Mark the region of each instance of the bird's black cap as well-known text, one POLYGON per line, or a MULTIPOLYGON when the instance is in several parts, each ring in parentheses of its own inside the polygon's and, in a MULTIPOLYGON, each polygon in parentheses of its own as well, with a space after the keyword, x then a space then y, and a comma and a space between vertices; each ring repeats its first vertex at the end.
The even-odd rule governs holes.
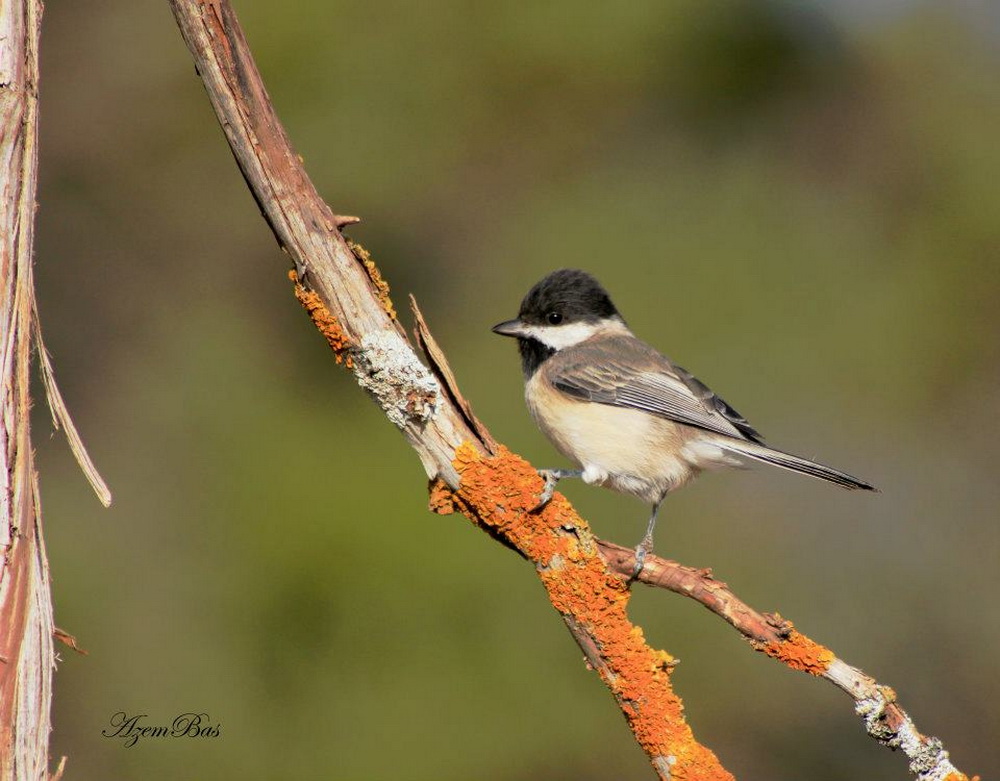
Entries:
POLYGON ((571 269, 562 269, 550 273, 531 288, 522 301, 519 312, 519 320, 527 324, 543 323, 548 314, 555 312, 561 315, 564 322, 594 322, 619 315, 608 293, 593 276, 581 270, 571 269))

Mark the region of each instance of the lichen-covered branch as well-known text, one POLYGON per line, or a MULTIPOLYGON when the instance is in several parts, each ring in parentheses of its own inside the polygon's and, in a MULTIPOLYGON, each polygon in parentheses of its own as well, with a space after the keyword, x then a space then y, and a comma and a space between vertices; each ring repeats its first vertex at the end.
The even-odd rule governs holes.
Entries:
MULTIPOLYGON (((317 194, 273 109, 229 0, 168 0, 241 171, 279 243, 295 264, 290 274, 296 296, 340 362, 346 366, 417 452, 431 483, 431 508, 440 513, 459 512, 532 563, 552 602, 591 665, 607 685, 659 778, 713 781, 732 778, 712 752, 695 740, 669 679, 675 662, 667 652, 652 649, 626 615, 630 592, 610 544, 599 542, 561 494, 540 512, 533 512, 542 480, 528 463, 496 443, 474 415, 417 309, 417 341, 430 368, 421 363, 400 326, 386 286, 366 251, 343 238, 339 229, 357 219, 337 216, 317 194)), ((775 617, 758 615, 710 577, 666 570, 658 559, 644 574, 644 581, 658 572, 672 588, 700 600, 742 631, 759 634, 757 647, 791 666, 847 682, 846 665, 775 617)), ((942 781, 947 775, 922 775, 923 781, 942 781)), ((937 770, 951 767, 944 752, 937 770)), ((949 781, 968 780, 956 771, 949 781)))
MULTIPOLYGON (((828 680, 851 697, 869 735, 879 743, 894 750, 900 749, 910 762, 910 770, 919 781, 963 781, 969 778, 956 769, 939 739, 921 734, 911 718, 896 701, 896 695, 893 690, 836 657, 832 651, 806 637, 779 615, 758 612, 741 600, 725 583, 714 578, 710 570, 694 568, 655 556, 649 556, 639 578, 640 582, 690 597, 724 619, 744 636, 754 648, 791 668, 828 680)), ((598 544, 603 556, 613 570, 627 578, 634 570, 634 550, 599 539, 598 544)))
POLYGON ((535 567, 552 602, 580 644, 588 661, 612 692, 635 735, 662 778, 730 779, 713 753, 696 742, 684 718, 682 703, 673 691, 669 680, 676 661, 665 651, 652 649, 645 641, 642 630, 630 623, 626 610, 630 595, 627 581, 608 569, 593 535, 561 493, 540 512, 533 513, 542 482, 530 464, 500 446, 496 455, 486 458, 468 444, 458 448, 455 464, 462 480, 458 492, 439 482, 432 487, 431 509, 442 514, 459 511, 522 553, 535 567))
POLYGON ((618 577, 606 571, 586 524, 561 502, 535 517, 525 511, 539 478, 527 464, 504 451, 492 456, 493 443, 457 395, 445 387, 448 381, 439 361, 431 371, 419 360, 397 320, 386 287, 366 252, 344 240, 338 229, 350 220, 337 216, 318 195, 275 114, 233 10, 227 0, 170 0, 171 7, 237 162, 277 240, 292 259, 295 294, 336 355, 412 445, 441 496, 442 487, 454 492, 454 505, 534 563, 552 601, 590 661, 613 692, 637 738, 661 778, 731 779, 712 753, 696 742, 683 717, 682 707, 669 682, 670 656, 650 649, 626 615, 629 592, 618 577))

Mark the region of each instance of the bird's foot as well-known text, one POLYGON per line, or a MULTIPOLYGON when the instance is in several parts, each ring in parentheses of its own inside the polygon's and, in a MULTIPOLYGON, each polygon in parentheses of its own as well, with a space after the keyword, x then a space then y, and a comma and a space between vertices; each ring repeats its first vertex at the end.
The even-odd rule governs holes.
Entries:
POLYGON ((637 546, 635 550, 635 561, 632 573, 629 579, 629 583, 637 579, 644 568, 646 556, 651 553, 653 549, 653 539, 658 513, 663 500, 662 496, 652 507, 652 513, 648 523, 646 532, 642 540, 637 546))
POLYGON ((551 500, 554 494, 557 483, 564 478, 582 476, 582 470, 551 469, 539 469, 538 472, 539 476, 543 478, 544 482, 543 489, 539 496, 539 503, 530 511, 534 513, 541 511, 551 500))
POLYGON ((646 557, 652 552, 653 542, 651 535, 647 535, 635 548, 635 561, 632 573, 630 578, 630 582, 636 580, 641 573, 644 567, 646 557))

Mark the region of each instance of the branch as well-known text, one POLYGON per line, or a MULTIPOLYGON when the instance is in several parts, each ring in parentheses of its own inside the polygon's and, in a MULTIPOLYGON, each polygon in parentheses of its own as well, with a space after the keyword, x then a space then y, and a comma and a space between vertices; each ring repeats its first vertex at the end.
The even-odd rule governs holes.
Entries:
MULTIPOLYGON (((626 615, 630 593, 612 545, 598 541, 560 493, 539 513, 532 513, 542 483, 534 468, 493 440, 460 393, 445 359, 416 307, 417 340, 431 369, 422 364, 403 333, 382 277, 364 249, 343 239, 339 229, 355 219, 337 216, 317 194, 276 115, 229 0, 168 0, 238 165, 278 242, 295 264, 289 275, 296 295, 340 363, 345 365, 417 452, 431 483, 430 509, 443 514, 459 512, 532 563, 549 597, 591 665, 605 682, 660 779, 732 779, 712 752, 697 742, 683 716, 683 708, 669 681, 675 662, 667 652, 652 649, 626 615)), ((785 623, 766 631, 767 618, 750 610, 715 581, 681 576, 679 570, 664 579, 708 605, 713 603, 734 626, 752 625, 739 611, 759 616, 761 631, 776 633, 772 645, 763 640, 761 649, 789 664, 798 636, 785 623)), ((833 655, 807 640, 804 648, 825 652, 804 667, 810 669, 824 663, 833 672, 833 655)), ((660 559, 645 574, 668 572, 660 559)), ((924 775, 922 781, 942 781, 946 776, 924 775)), ((967 778, 956 772, 948 781, 967 778)))
POLYGON ((338 230, 343 223, 319 197, 275 114, 233 10, 227 0, 170 0, 173 12, 239 166, 277 240, 294 262, 295 293, 332 349, 416 451, 434 487, 433 502, 439 511, 458 509, 533 562, 551 600, 590 662, 612 691, 636 737, 661 778, 731 779, 712 753, 695 741, 669 680, 672 658, 649 647, 626 616, 629 592, 622 579, 607 570, 587 526, 561 498, 536 516, 526 511, 534 505, 541 481, 528 463, 499 447, 492 456, 492 443, 456 395, 443 387, 440 361, 437 377, 420 362, 397 320, 383 281, 365 252, 349 246, 338 230))
MULTIPOLYGON (((723 619, 743 635, 753 648, 793 669, 826 679, 851 697, 869 735, 882 745, 894 750, 901 749, 910 762, 909 768, 919 781, 959 781, 968 777, 956 769, 939 739, 922 735, 909 715, 897 704, 894 690, 844 662, 828 649, 795 630, 794 625, 777 614, 759 613, 736 596, 725 583, 714 578, 710 570, 693 568, 655 556, 649 556, 639 578, 641 582, 692 598, 723 619)), ((634 550, 599 539, 598 544, 602 554, 613 570, 627 578, 634 570, 634 550)))

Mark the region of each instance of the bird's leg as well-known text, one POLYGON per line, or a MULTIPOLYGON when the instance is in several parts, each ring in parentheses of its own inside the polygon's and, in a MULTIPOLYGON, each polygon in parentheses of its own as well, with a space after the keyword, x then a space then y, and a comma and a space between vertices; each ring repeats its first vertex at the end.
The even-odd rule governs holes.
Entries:
POLYGON ((652 505, 652 513, 648 523, 646 534, 635 550, 635 562, 631 579, 633 580, 637 578, 641 572, 644 566, 646 556, 653 551, 653 538, 658 512, 663 499, 652 505))
POLYGON ((539 497, 539 503, 533 508, 531 512, 537 512, 544 508, 551 500, 557 484, 560 479, 567 478, 581 478, 583 473, 582 470, 556 469, 539 469, 538 472, 545 482, 543 489, 539 497))

